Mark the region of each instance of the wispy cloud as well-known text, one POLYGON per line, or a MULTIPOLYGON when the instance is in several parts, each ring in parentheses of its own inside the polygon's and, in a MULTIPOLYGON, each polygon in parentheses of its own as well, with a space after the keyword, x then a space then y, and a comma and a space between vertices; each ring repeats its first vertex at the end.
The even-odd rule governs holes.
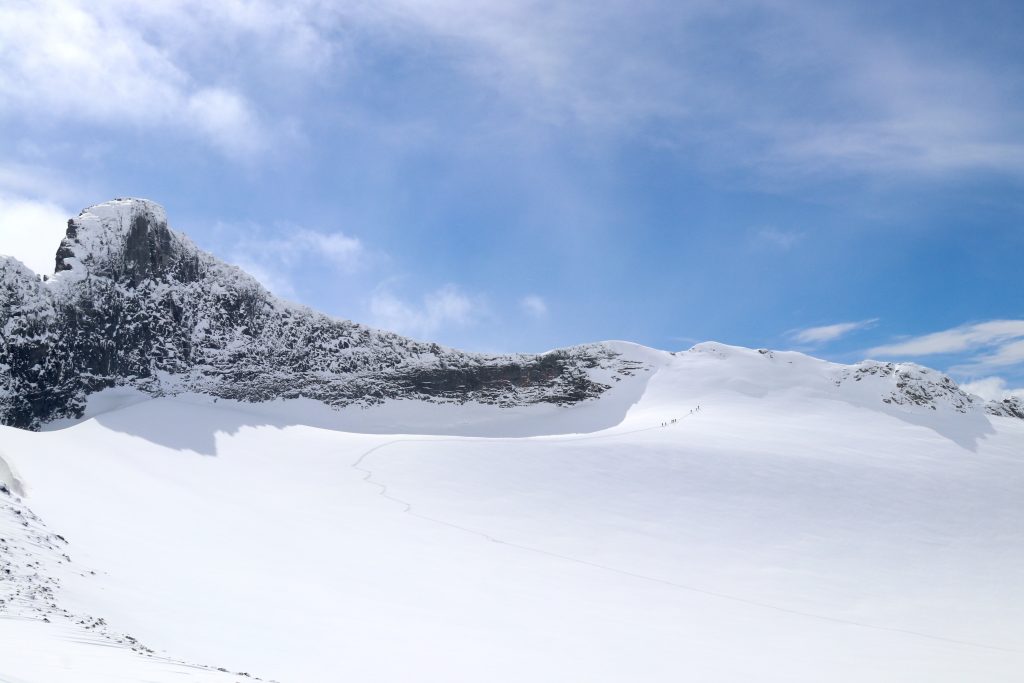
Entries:
POLYGON ((988 370, 994 368, 1003 368, 1024 363, 1024 338, 1014 341, 1003 343, 990 352, 976 356, 967 363, 955 366, 950 370, 961 373, 973 373, 988 370))
POLYGON ((13 256, 39 274, 52 274, 55 267, 55 256, 61 240, 65 234, 67 218, 71 215, 67 209, 50 201, 0 194, 0 254, 13 256))
POLYGON ((823 326, 813 327, 795 331, 791 333, 792 338, 798 342, 808 344, 814 344, 834 341, 855 331, 871 327, 879 320, 876 318, 858 321, 837 323, 823 326))
POLYGON ((220 88, 204 88, 189 95, 183 109, 195 129, 217 148, 229 156, 240 158, 250 158, 266 150, 270 144, 270 136, 249 101, 239 93, 220 88))
POLYGON ((1006 319, 970 324, 916 337, 912 337, 870 349, 868 353, 880 357, 888 356, 907 357, 954 354, 962 360, 948 369, 953 373, 966 376, 978 376, 998 369, 1024 365, 1024 320, 1006 319))
POLYGON ((272 228, 255 224, 234 224, 218 223, 214 228, 220 236, 217 241, 223 245, 223 249, 218 251, 226 255, 226 259, 242 268, 262 282, 268 289, 285 298, 296 298, 298 290, 296 279, 301 270, 314 268, 329 269, 333 274, 350 275, 361 272, 384 257, 367 248, 360 239, 337 230, 329 231, 289 225, 277 225, 272 228))
POLYGON ((805 236, 803 232, 795 230, 784 230, 771 226, 765 226, 754 231, 754 242, 758 245, 767 245, 779 250, 786 251, 791 250, 801 242, 805 236))
POLYGON ((28 3, 6 3, 0 7, 0 115, 17 116, 33 121, 89 123, 95 125, 177 130, 204 141, 232 158, 248 159, 268 148, 276 132, 241 86, 222 83, 207 64, 233 62, 240 69, 239 53, 250 51, 273 56, 298 68, 308 69, 330 51, 329 42, 310 26, 314 16, 312 6, 290 9, 262 0, 244 3, 210 3, 200 2, 162 3, 125 0, 86 3, 79 0, 44 0, 28 3))
POLYGON ((1017 398, 1024 399, 1024 388, 1013 389, 1009 388, 1005 379, 1000 377, 988 377, 973 381, 960 384, 964 390, 982 397, 987 400, 1002 400, 1008 398, 1017 398))
POLYGON ((251 259, 247 256, 237 254, 229 259, 232 263, 254 278, 268 290, 275 295, 290 300, 296 300, 300 298, 297 286, 291 273, 274 264, 269 264, 251 259))
MULTIPOLYGON (((994 320, 956 327, 938 332, 910 338, 872 348, 868 353, 880 356, 915 356, 957 353, 965 351, 977 352, 994 345, 999 345, 1011 340, 1024 338, 1024 320, 994 320)), ((992 356, 998 358, 998 353, 992 356)))
POLYGON ((353 272, 362 268, 370 255, 360 239, 338 231, 326 231, 290 225, 276 225, 272 231, 263 226, 253 224, 233 225, 220 222, 215 228, 225 239, 238 242, 235 251, 261 262, 274 262, 293 265, 306 258, 313 257, 327 260, 349 272, 353 272))
POLYGON ((480 299, 467 294, 454 284, 448 284, 423 295, 419 301, 409 301, 401 298, 386 288, 376 292, 371 296, 370 309, 373 325, 421 339, 429 339, 445 327, 467 327, 478 321, 485 312, 486 308, 480 299))
POLYGON ((730 7, 704 0, 655 4, 610 0, 597 9, 585 2, 562 3, 387 0, 201 2, 43 0, 0 6, 0 113, 34 119, 183 130, 231 157, 247 158, 266 149, 284 130, 268 111, 267 85, 284 84, 301 94, 304 77, 310 90, 338 84, 334 75, 366 69, 380 60, 360 50, 414 48, 434 65, 451 70, 468 92, 486 90, 514 111, 517 125, 568 126, 593 133, 644 138, 711 158, 774 172, 939 173, 988 168, 1020 174, 1024 165, 1024 142, 1011 75, 951 49, 937 53, 929 39, 902 26, 874 21, 857 7, 796 1, 754 0, 730 7), (735 50, 722 50, 724 36, 735 50))
POLYGON ((541 319, 547 316, 548 312, 548 306, 545 300, 540 295, 530 295, 523 297, 520 301, 520 306, 525 313, 531 317, 537 319, 541 319))
POLYGON ((1024 150, 1017 105, 1005 74, 954 50, 937 51, 920 32, 908 31, 905 25, 879 22, 853 5, 758 0, 731 7, 701 1, 645 6, 611 0, 595 11, 590 4, 569 2, 543 7, 530 2, 486 3, 452 0, 424 4, 410 0, 386 0, 346 11, 360 22, 384 24, 412 40, 428 35, 430 44, 441 46, 457 68, 540 122, 651 136, 666 144, 774 172, 894 174, 907 171, 928 174, 987 169, 1021 174, 1024 150), (738 68, 734 51, 721 51, 724 35, 741 54, 744 65, 738 68))

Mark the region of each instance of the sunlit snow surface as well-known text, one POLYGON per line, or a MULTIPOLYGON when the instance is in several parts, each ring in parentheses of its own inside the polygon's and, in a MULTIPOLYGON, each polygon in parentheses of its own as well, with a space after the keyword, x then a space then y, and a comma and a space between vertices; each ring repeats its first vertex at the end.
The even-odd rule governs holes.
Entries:
POLYGON ((883 404, 873 378, 836 385, 835 366, 795 354, 770 354, 710 345, 675 355, 632 348, 652 369, 585 406, 514 408, 398 403, 338 414, 309 403, 242 405, 193 397, 136 402, 132 395, 108 394, 92 406, 97 415, 79 424, 39 435, 0 427, 1 475, 11 492, 1 495, 0 532, 20 580, 0 580, 0 682, 213 681, 275 680, 287 683, 330 681, 524 682, 743 681, 1020 681, 1024 655, 1024 421, 950 409, 883 404), (10 600, 13 590, 32 581, 53 592, 10 600))

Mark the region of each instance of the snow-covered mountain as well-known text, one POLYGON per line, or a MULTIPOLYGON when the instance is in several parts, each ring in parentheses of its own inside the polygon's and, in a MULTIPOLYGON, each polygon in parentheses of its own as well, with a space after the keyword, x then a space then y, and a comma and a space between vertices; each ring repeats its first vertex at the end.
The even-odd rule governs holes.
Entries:
POLYGON ((275 298, 251 278, 170 230, 160 207, 140 200, 119 200, 88 209, 70 222, 53 277, 43 281, 14 260, 0 260, 0 679, 29 683, 312 681, 491 683, 773 682, 800 683, 1017 682, 1024 665, 1024 406, 1018 400, 987 404, 938 371, 907 363, 836 364, 794 352, 746 349, 710 341, 676 353, 610 341, 539 355, 486 356, 457 351, 330 318, 275 298))
POLYGON ((1017 682, 1024 660, 1024 420, 995 416, 929 371, 868 364, 852 370, 795 353, 758 351, 710 343, 676 354, 619 343, 608 349, 645 367, 591 402, 505 406, 400 400, 336 411, 312 400, 254 403, 188 394, 106 406, 91 419, 40 433, 0 426, 0 679, 34 683, 138 681, 408 681, 448 683, 754 681, 796 683, 1017 682))
POLYGON ((570 404, 600 395, 613 380, 638 369, 601 345, 580 346, 539 355, 496 356, 466 353, 329 317, 274 297, 250 276, 198 249, 187 237, 169 229, 163 207, 145 200, 121 199, 88 208, 68 223, 67 235, 57 251, 55 275, 44 282, 17 261, 0 257, 0 423, 35 429, 52 419, 82 416, 88 395, 113 387, 131 387, 155 396, 190 392, 254 402, 306 396, 333 406, 376 403, 388 398, 522 405, 537 403, 570 404))
MULTIPOLYGON (((650 369, 608 344, 590 344, 538 355, 489 355, 466 353, 329 317, 273 296, 249 275, 197 248, 187 237, 170 229, 163 208, 147 200, 119 199, 85 209, 68 223, 67 235, 57 250, 54 276, 43 281, 16 260, 0 256, 0 424, 36 429, 52 420, 83 417, 90 395, 113 388, 129 388, 154 396, 194 393, 251 402, 297 398, 313 399, 335 407, 353 404, 370 405, 391 399, 520 406, 543 403, 569 405, 596 398, 625 377, 650 369)), ((868 362, 835 371, 835 383, 862 382, 879 391, 879 401, 902 405, 949 406, 963 414, 980 406, 979 399, 962 392, 950 378, 915 365, 868 362)), ((1024 402, 1012 399, 983 406, 992 415, 1024 417, 1024 402)))

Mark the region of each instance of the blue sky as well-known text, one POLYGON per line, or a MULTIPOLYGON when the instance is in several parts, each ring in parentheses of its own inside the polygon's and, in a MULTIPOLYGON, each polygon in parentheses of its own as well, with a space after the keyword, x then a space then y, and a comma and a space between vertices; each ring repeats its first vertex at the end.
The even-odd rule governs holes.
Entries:
POLYGON ((278 293, 333 314, 474 350, 536 350, 613 337, 675 350, 709 338, 754 347, 793 348, 844 362, 871 356, 939 366, 992 397, 1024 387, 1024 258, 1024 6, 1014 2, 817 3, 783 0, 736 2, 472 2, 464 0, 147 1, 0 0, 0 252, 13 253, 38 269, 48 267, 67 216, 114 196, 143 196, 166 205, 172 224, 209 250, 250 270, 278 293))

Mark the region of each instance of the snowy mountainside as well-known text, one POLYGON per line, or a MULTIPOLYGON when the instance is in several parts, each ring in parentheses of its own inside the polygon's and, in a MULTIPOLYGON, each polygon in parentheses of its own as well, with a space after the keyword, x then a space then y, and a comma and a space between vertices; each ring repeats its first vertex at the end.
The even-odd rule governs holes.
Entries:
MULTIPOLYGON (((108 390, 132 390, 150 396, 193 394, 257 403, 285 399, 311 399, 336 408, 350 405, 377 406, 394 399, 477 406, 572 405, 596 399, 628 377, 649 374, 656 361, 627 344, 597 343, 539 354, 488 355, 463 352, 330 317, 273 296, 251 276, 199 249, 185 236, 169 228, 164 208, 148 200, 120 199, 90 207, 68 222, 67 235, 57 250, 54 276, 44 282, 13 258, 0 257, 0 423, 36 430, 56 420, 79 419, 90 412, 90 397, 108 390)), ((865 400, 894 406, 945 407, 965 415, 983 409, 992 415, 1024 418, 1024 403, 1017 399, 987 403, 962 391, 950 378, 921 366, 867 361, 853 366, 832 366, 835 385, 860 387, 865 400)), ((792 359, 783 352, 760 351, 763 360, 792 359)), ((802 376, 793 370, 776 377, 785 386, 802 376)), ((695 352, 714 353, 724 345, 694 346, 695 352)))
POLYGON ((376 403, 393 398, 462 403, 467 401, 507 406, 541 403, 570 404, 598 396, 611 386, 591 379, 595 372, 618 380, 641 369, 603 345, 580 346, 539 355, 490 355, 466 353, 329 317, 274 297, 250 276, 198 249, 188 238, 170 229, 163 208, 148 200, 122 199, 88 208, 71 221, 56 256, 56 275, 44 283, 11 258, 0 260, 0 423, 35 429, 56 418, 81 417, 90 394, 113 387, 130 387, 155 396, 189 392, 253 402, 282 398, 311 398, 333 406, 376 403))
POLYGON ((821 396, 837 396, 854 403, 874 408, 899 411, 903 413, 940 414, 955 413, 966 416, 991 415, 1008 416, 996 401, 988 402, 963 390, 952 378, 938 371, 913 363, 898 363, 867 360, 851 365, 833 363, 792 351, 754 350, 713 342, 706 342, 695 346, 686 353, 719 360, 718 369, 714 375, 723 385, 762 393, 799 386, 819 392, 821 396))
POLYGON ((709 343, 676 354, 613 343, 614 351, 650 367, 594 400, 561 407, 547 404, 507 407, 387 400, 364 411, 312 411, 311 401, 253 403, 183 394, 117 406, 60 430, 38 433, 0 426, 0 475, 11 495, 0 494, 0 551, 19 579, 0 582, 0 599, 19 606, 0 621, 0 676, 27 683, 138 681, 247 680, 237 671, 284 683, 327 680, 519 683, 523 681, 770 683, 905 683, 909 681, 1015 683, 1024 664, 1024 457, 1024 421, 986 414, 983 403, 927 386, 931 399, 883 402, 907 383, 898 369, 863 372, 796 353, 760 351, 709 343), (388 424, 430 425, 435 433, 356 433, 367 414, 379 429, 388 424), (19 602, 36 584, 41 601, 19 602))
POLYGON ((1009 397, 1000 401, 994 400, 986 404, 986 409, 991 415, 1006 417, 1012 417, 1020 419, 1024 419, 1024 400, 1017 397, 1009 397))
POLYGON ((46 282, 13 259, 0 258, 0 680, 27 683, 329 681, 470 683, 676 681, 794 683, 1017 682, 1024 663, 1024 404, 1017 400, 986 403, 937 370, 872 360, 845 366, 798 353, 703 343, 678 353, 609 341, 531 356, 465 353, 332 318, 274 297, 246 273, 211 256, 168 227, 163 208, 143 200, 115 200, 86 210, 71 222, 46 282))

